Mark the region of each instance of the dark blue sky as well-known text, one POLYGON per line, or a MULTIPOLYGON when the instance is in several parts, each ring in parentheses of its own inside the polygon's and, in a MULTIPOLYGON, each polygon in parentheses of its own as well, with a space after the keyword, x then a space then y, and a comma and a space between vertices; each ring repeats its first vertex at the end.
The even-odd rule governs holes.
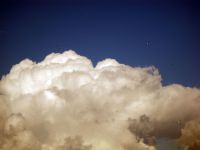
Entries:
POLYGON ((7 74, 12 65, 17 63, 25 58, 29 58, 35 61, 40 61, 48 54, 52 52, 62 52, 68 49, 73 49, 78 53, 91 59, 95 63, 108 57, 117 59, 121 63, 127 64, 133 66, 146 66, 153 65, 157 67, 162 75, 164 84, 179 83, 188 86, 193 86, 200 87, 200 4, 196 1, 175 1, 171 2, 157 1, 113 1, 86 1, 82 0, 60 1, 44 1, 42 2, 37 1, 27 2, 19 1, 1 2, 0 7, 0 49, 1 53, 0 66, 0 75, 7 74))

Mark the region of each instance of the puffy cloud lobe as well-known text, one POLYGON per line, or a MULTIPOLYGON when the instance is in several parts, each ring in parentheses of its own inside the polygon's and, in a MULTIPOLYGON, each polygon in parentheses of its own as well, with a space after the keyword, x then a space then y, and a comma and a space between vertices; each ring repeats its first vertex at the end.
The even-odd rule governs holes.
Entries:
POLYGON ((193 133, 193 125, 189 122, 196 122, 200 116, 200 90, 197 88, 190 88, 175 84, 162 87, 161 78, 157 69, 153 66, 141 68, 128 66, 120 63, 113 59, 107 59, 99 62, 95 68, 88 58, 81 56, 70 50, 61 54, 55 53, 50 54, 42 61, 38 63, 25 59, 18 64, 13 66, 9 74, 3 76, 0 82, 0 120, 0 149, 5 150, 11 149, 20 150, 26 149, 27 150, 76 150, 127 150, 138 149, 136 150, 156 149, 156 139, 163 137, 174 139, 178 139, 185 149, 189 149, 193 145, 198 146, 198 137, 193 133), (192 143, 188 137, 192 137, 191 140, 197 142, 192 143))
POLYGON ((28 130, 26 130, 26 122, 24 118, 21 114, 11 114, 7 119, 5 122, 5 126, 2 134, 3 134, 0 139, 1 140, 0 147, 3 150, 9 150, 13 149, 20 150, 33 150, 40 149, 40 144, 34 136, 32 132, 28 130))
POLYGON ((180 140, 181 143, 185 145, 186 145, 184 149, 185 150, 196 150, 200 149, 200 121, 198 120, 193 120, 189 122, 188 122, 182 130, 182 134, 180 140))
POLYGON ((150 120, 148 116, 144 115, 143 115, 141 116, 140 116, 139 120, 133 119, 134 120, 130 119, 129 120, 130 124, 129 125, 129 130, 133 133, 135 134, 136 138, 138 141, 138 142, 142 139, 144 143, 148 144, 149 145, 155 145, 156 143, 155 138, 153 132, 155 130, 153 125, 150 120))

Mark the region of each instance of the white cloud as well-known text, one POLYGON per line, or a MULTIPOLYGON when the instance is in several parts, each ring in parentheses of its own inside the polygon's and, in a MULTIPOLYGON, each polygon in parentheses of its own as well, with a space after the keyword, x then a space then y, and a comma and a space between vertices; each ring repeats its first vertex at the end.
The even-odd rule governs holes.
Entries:
MULTIPOLYGON (((71 150, 130 150, 135 149, 139 150, 152 149, 156 149, 155 138, 165 137, 179 140, 186 148, 192 144, 186 140, 188 136, 188 132, 192 131, 193 126, 189 122, 198 120, 200 116, 200 89, 185 87, 175 84, 164 86, 161 83, 161 77, 157 69, 153 66, 141 68, 128 66, 120 63, 113 59, 107 59, 99 62, 95 68, 88 58, 81 56, 70 50, 61 54, 55 53, 48 55, 42 62, 36 63, 28 59, 23 60, 18 64, 13 66, 9 74, 3 77, 0 82, 0 105, 0 149, 5 150, 9 150, 15 147, 15 150, 62 150, 71 148, 71 150)), ((194 135, 192 135, 193 140, 198 138, 194 135)))

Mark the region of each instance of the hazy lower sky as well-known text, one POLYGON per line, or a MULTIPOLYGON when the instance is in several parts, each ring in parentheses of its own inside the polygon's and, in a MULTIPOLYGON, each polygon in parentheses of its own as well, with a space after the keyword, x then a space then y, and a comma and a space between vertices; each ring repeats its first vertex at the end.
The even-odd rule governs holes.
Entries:
POLYGON ((164 1, 130 1, 96 1, 91 0, 43 1, 16 1, 1 1, 0 7, 0 48, 1 52, 0 67, 0 75, 7 74, 13 64, 17 63, 21 60, 28 57, 36 61, 39 61, 48 54, 52 52, 62 52, 68 49, 73 49, 78 53, 88 57, 95 63, 105 58, 111 57, 116 59, 122 63, 134 66, 146 66, 153 65, 158 68, 162 75, 164 84, 179 83, 188 86, 200 86, 200 71, 199 67, 200 61, 200 6, 197 1, 174 1, 170 2, 164 1))

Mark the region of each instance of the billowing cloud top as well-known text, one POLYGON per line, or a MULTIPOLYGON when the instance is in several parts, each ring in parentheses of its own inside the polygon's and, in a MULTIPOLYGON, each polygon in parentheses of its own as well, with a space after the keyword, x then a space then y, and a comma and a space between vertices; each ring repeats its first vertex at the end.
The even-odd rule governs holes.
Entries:
POLYGON ((100 62, 94 67, 88 58, 78 55, 74 51, 70 50, 61 54, 57 53, 53 53, 49 55, 42 61, 38 63, 25 59, 18 64, 13 66, 9 74, 3 76, 0 82, 0 149, 5 150, 95 150, 155 150, 157 138, 167 138, 177 140, 185 150, 200 150, 200 89, 186 87, 176 84, 165 86, 161 85, 161 77, 157 69, 152 66, 143 68, 137 67, 133 67, 122 64, 113 59, 106 59, 100 62))

